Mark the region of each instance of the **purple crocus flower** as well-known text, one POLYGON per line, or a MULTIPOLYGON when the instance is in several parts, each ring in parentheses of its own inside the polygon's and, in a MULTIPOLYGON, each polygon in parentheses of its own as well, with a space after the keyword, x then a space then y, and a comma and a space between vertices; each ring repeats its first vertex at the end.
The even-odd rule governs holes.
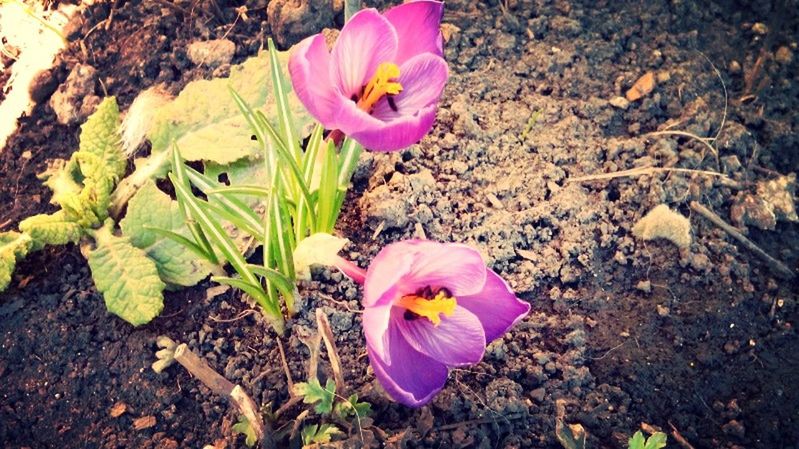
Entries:
POLYGON ((478 363, 483 357, 487 343, 499 337, 530 311, 530 305, 518 299, 503 279, 486 267, 479 253, 466 245, 412 240, 388 245, 373 260, 364 278, 363 323, 369 358, 377 378, 388 394, 398 402, 414 407, 422 406, 444 387, 449 368, 478 363))
POLYGON ((311 115, 328 129, 337 130, 353 138, 368 149, 378 151, 392 151, 402 149, 420 140, 431 128, 435 118, 437 103, 448 77, 448 69, 443 57, 440 24, 443 13, 443 1, 415 1, 389 9, 383 16, 374 9, 364 9, 353 15, 341 31, 331 51, 327 47, 324 36, 319 34, 307 38, 298 44, 289 59, 289 70, 294 90, 311 115))

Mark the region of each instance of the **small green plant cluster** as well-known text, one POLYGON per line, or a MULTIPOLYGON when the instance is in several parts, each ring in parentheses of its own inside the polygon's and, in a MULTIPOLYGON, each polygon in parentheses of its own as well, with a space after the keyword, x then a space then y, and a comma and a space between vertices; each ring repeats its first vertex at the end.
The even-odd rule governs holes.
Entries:
POLYGON ((171 177, 177 198, 192 230, 192 241, 179 235, 172 238, 212 264, 219 264, 218 254, 233 267, 239 277, 215 276, 214 281, 241 289, 259 304, 272 325, 281 334, 284 323, 278 292, 289 315, 294 313, 296 275, 294 253, 299 243, 311 234, 332 232, 341 208, 349 182, 362 148, 353 140, 346 138, 339 153, 331 141, 323 141, 323 127, 316 126, 303 150, 298 129, 300 124, 293 114, 288 95, 291 90, 280 68, 278 53, 270 39, 269 48, 272 87, 276 101, 277 125, 272 125, 262 111, 253 109, 233 88, 231 94, 260 146, 263 185, 231 183, 228 187, 182 163, 181 155, 185 152, 175 146, 171 177), (261 246, 263 257, 262 265, 248 264, 245 256, 223 228, 222 221, 232 223, 235 234, 244 235, 261 246), (192 186, 202 192, 208 199, 203 200, 192 195, 192 186), (253 198, 256 204, 264 204, 262 217, 252 207, 253 198))
POLYGON ((630 439, 628 443, 628 449, 661 449, 665 447, 667 438, 666 434, 661 432, 655 432, 646 439, 643 434, 639 429, 630 439))
MULTIPOLYGON (((268 179, 262 141, 253 141, 249 120, 256 119, 284 132, 276 119, 273 126, 265 117, 275 115, 277 97, 292 118, 293 136, 298 141, 306 136, 311 121, 284 82, 279 95, 273 97, 272 80, 286 64, 286 54, 274 51, 261 54, 231 68, 231 77, 191 82, 175 99, 160 99, 155 105, 145 105, 143 116, 127 117, 151 143, 150 155, 134 160, 135 170, 124 178, 128 163, 123 136, 125 132, 114 97, 106 98, 81 128, 79 148, 68 160, 56 160, 41 177, 53 193, 52 202, 60 208, 56 213, 31 216, 20 223, 18 231, 0 232, 0 292, 8 287, 17 263, 30 253, 51 245, 79 244, 109 311, 137 326, 149 322, 163 310, 163 290, 191 286, 214 273, 216 280, 241 288, 261 304, 277 329, 282 329, 282 319, 275 293, 280 291, 289 306, 296 292, 290 265, 283 265, 282 275, 270 267, 247 266, 243 259, 264 239, 264 213, 271 197, 264 194, 263 181, 268 179), (180 203, 156 187, 155 181, 168 175, 172 167, 179 167, 172 176, 180 203), (244 196, 229 192, 215 193, 223 176, 239 187, 244 196), (250 272, 253 276, 227 277, 221 265, 228 261, 240 274, 250 272), (204 207, 217 227, 208 228, 195 207, 204 207), (184 165, 183 159, 202 162, 202 172, 184 165), (207 200, 194 199, 189 185, 203 192, 207 200), (262 295, 261 279, 265 279, 271 302, 262 295), (248 116, 241 114, 245 103, 248 116), (180 146, 180 155, 171 149, 180 146)), ((315 216, 307 215, 309 228, 298 225, 294 228, 316 230, 315 216)), ((318 205, 319 193, 308 201, 318 205)), ((295 206, 284 200, 279 207, 295 206)), ((329 218, 319 222, 333 226, 329 218)))
POLYGON ((81 128, 79 148, 68 160, 56 160, 41 177, 52 192, 52 202, 60 208, 55 213, 31 216, 19 223, 19 232, 12 231, 0 233, 0 291, 8 286, 17 261, 31 253, 50 245, 80 244, 82 254, 86 257, 98 290, 102 293, 108 310, 135 325, 147 323, 163 309, 163 290, 168 286, 191 286, 209 274, 210 267, 186 256, 179 246, 150 232, 144 224, 156 222, 176 233, 183 232, 183 220, 176 208, 177 204, 150 183, 145 185, 129 205, 127 216, 118 224, 109 214, 112 194, 127 166, 127 160, 121 148, 119 132, 120 124, 119 110, 114 97, 108 97, 101 103, 96 111, 81 128))
MULTIPOLYGON (((336 423, 349 425, 351 423, 358 428, 362 427, 360 421, 371 414, 371 404, 360 401, 357 393, 344 398, 336 393, 336 384, 332 379, 328 379, 323 387, 317 378, 313 378, 308 381, 294 384, 292 393, 295 397, 302 398, 303 403, 313 406, 312 409, 322 422, 313 423, 303 426, 299 433, 300 438, 303 446, 318 444, 329 443, 332 439, 345 433, 336 423)), ((255 432, 245 417, 240 417, 238 422, 232 428, 233 432, 245 435, 245 442, 248 447, 254 446, 257 441, 255 432)), ((299 414, 297 419, 305 419, 311 409, 299 414)))

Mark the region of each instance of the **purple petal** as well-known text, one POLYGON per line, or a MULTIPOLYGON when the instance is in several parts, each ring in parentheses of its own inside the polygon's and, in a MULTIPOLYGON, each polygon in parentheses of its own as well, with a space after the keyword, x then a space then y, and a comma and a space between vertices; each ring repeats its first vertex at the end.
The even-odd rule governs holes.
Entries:
POLYGON ((371 345, 367 344, 367 349, 370 361, 378 380, 387 393, 396 401, 411 407, 420 407, 431 400, 433 396, 443 388, 448 375, 448 370, 445 365, 413 349, 401 334, 396 325, 390 325, 388 331, 388 348, 391 356, 390 363, 377 356, 371 345))
POLYGON ((385 96, 375 106, 372 115, 384 121, 389 122, 405 115, 411 115, 428 106, 436 104, 442 93, 448 78, 448 67, 444 59, 431 53, 425 53, 414 56, 400 67, 399 83, 403 86, 403 91, 392 97, 394 109, 385 96))
POLYGON ((436 1, 417 1, 407 3, 391 8, 384 15, 395 29, 399 39, 399 45, 396 57, 394 62, 401 65, 407 60, 418 54, 430 52, 439 56, 443 55, 443 40, 440 28, 440 24, 443 14, 444 3, 436 1))
POLYGON ((393 307, 390 303, 386 305, 375 307, 366 307, 362 316, 362 325, 367 344, 380 359, 384 360, 388 363, 391 363, 391 355, 385 351, 388 344, 388 330, 390 323, 391 311, 393 307))
POLYGON ((398 327, 410 346, 416 350, 448 366, 460 366, 478 363, 482 358, 485 351, 486 339, 481 323, 475 315, 463 307, 456 307, 454 313, 448 317, 444 316, 437 327, 429 320, 423 317, 407 321, 404 317, 404 310, 395 306, 391 319, 396 321, 398 327))
POLYGON ((331 78, 339 88, 340 94, 347 98, 359 93, 363 86, 367 84, 379 64, 385 62, 393 62, 397 51, 398 41, 396 32, 388 20, 374 9, 364 9, 355 14, 343 27, 333 48, 332 55, 331 78))
POLYGON ((461 296, 457 298, 458 304, 473 313, 480 321, 485 331, 486 342, 490 342, 501 336, 517 322, 521 320, 530 310, 530 304, 519 300, 504 280, 491 270, 487 270, 487 275, 484 287, 479 293, 467 296, 461 296))
POLYGON ((324 36, 318 34, 305 39, 296 46, 289 59, 288 67, 293 88, 298 97, 311 115, 327 127, 331 125, 341 102, 345 99, 338 94, 331 83, 329 77, 331 58, 325 42, 324 36))
POLYGON ((437 105, 432 105, 420 110, 417 114, 404 116, 389 122, 385 122, 375 119, 378 123, 374 125, 365 123, 360 130, 349 133, 349 135, 369 150, 384 152, 402 150, 420 141, 431 129, 435 120, 437 109, 437 105))
POLYGON ((374 258, 368 268, 364 284, 363 306, 367 309, 372 307, 389 304, 402 295, 410 292, 398 292, 398 285, 400 281, 411 269, 415 253, 409 250, 401 242, 385 246, 374 258))
POLYGON ((479 252, 465 245, 452 243, 442 243, 424 240, 410 240, 401 243, 413 248, 416 253, 410 272, 403 279, 403 290, 413 292, 428 286, 434 288, 446 288, 457 298, 481 292, 485 283, 487 269, 479 252))

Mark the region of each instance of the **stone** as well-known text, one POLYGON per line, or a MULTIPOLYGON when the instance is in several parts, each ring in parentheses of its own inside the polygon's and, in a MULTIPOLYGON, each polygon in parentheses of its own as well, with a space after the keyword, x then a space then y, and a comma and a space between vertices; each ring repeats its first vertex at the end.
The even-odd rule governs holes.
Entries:
POLYGON ((652 92, 656 85, 656 81, 654 72, 648 72, 640 77, 629 90, 625 94, 627 100, 631 102, 642 98, 652 92))
POLYGON ((216 39, 205 41, 196 41, 189 44, 187 54, 189 59, 196 65, 203 65, 214 68, 230 63, 235 53, 236 47, 234 43, 227 39, 216 39))
POLYGON ((775 53, 775 58, 777 62, 781 64, 786 65, 790 64, 793 60, 793 54, 790 48, 786 46, 781 46, 775 53))
POLYGON ((619 96, 615 96, 617 97, 614 97, 609 100, 609 104, 614 107, 620 109, 625 110, 629 107, 630 103, 626 98, 619 96))
POLYGON ((276 42, 283 47, 288 47, 313 34, 319 33, 324 27, 333 27, 334 10, 328 0, 273 0, 268 3, 267 12, 269 24, 276 42))
POLYGON ((66 80, 53 94, 49 103, 55 113, 59 123, 65 125, 71 125, 84 120, 92 111, 81 110, 83 102, 91 102, 96 100, 88 97, 93 97, 96 74, 96 69, 90 65, 82 64, 78 64, 73 67, 66 80))

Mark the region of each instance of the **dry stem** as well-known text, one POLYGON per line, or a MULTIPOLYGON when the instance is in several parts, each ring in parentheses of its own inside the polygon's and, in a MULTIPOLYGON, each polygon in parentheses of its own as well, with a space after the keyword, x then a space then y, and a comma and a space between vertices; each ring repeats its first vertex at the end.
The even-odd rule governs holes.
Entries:
POLYGON ((256 434, 258 441, 263 441, 266 435, 264 422, 255 403, 241 387, 232 383, 212 369, 205 361, 190 350, 186 344, 179 344, 175 350, 174 357, 184 368, 197 378, 213 392, 230 400, 246 418, 252 427, 256 434))
POLYGON ((743 235, 737 229, 723 221, 719 216, 696 201, 690 202, 690 208, 726 232, 748 249, 753 252, 766 262, 769 267, 779 275, 787 279, 793 279, 795 274, 790 268, 768 254, 753 242, 743 235))
POLYGON ((346 388, 345 385, 340 361, 335 343, 333 333, 326 315, 320 308, 316 308, 316 317, 318 329, 324 341, 335 380, 340 394, 345 395, 346 388))

